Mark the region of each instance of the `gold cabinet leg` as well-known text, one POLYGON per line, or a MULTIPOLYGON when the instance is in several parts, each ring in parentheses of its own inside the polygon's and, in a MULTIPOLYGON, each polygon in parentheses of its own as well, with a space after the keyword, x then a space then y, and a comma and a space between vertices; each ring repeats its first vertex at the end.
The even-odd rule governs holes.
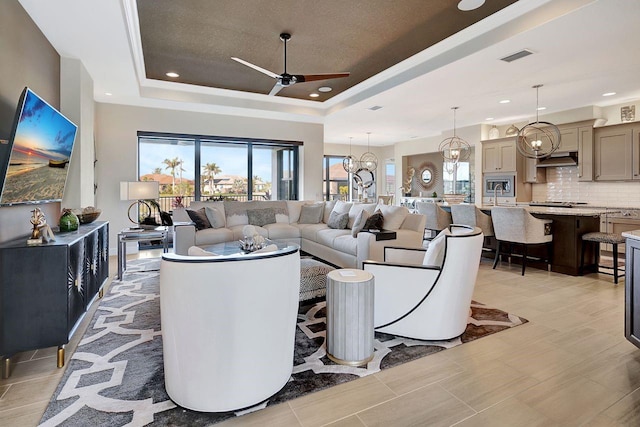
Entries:
POLYGON ((63 346, 59 346, 58 348, 57 355, 57 367, 60 368, 64 367, 65 351, 64 347, 63 346))
POLYGON ((104 294, 104 288, 101 288, 99 291, 99 295, 98 293, 99 298, 103 298, 104 294))
POLYGON ((10 366, 11 362, 9 357, 5 357, 3 360, 2 367, 2 377, 3 379, 7 379, 9 377, 10 373, 10 366))

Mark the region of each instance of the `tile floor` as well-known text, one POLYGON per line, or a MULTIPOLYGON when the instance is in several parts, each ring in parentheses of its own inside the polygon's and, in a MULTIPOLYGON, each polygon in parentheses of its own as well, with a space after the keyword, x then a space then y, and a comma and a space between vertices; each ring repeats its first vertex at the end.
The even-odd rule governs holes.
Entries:
MULTIPOLYGON (((624 339, 624 280, 616 288, 611 276, 595 274, 579 278, 530 269, 521 277, 519 266, 500 265, 496 270, 491 270, 491 260, 482 261, 473 299, 527 318, 529 323, 376 374, 220 424, 226 426, 431 426, 640 426, 640 351, 624 339)), ((0 381, 0 426, 36 426, 64 370, 55 369, 55 348, 18 354, 10 379, 0 381)), ((67 358, 71 353, 80 332, 67 347, 67 358)), ((115 257, 109 270, 115 272, 115 257)), ((152 251, 142 251, 151 256, 158 255, 152 251)))

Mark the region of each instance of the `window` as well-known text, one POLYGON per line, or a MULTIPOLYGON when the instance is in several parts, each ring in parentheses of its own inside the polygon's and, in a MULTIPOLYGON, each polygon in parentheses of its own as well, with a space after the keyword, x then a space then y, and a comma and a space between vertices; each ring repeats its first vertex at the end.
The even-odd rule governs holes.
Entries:
POLYGON ((344 157, 340 156, 324 156, 323 179, 323 200, 332 200, 336 199, 341 200, 350 200, 351 198, 350 188, 351 176, 346 171, 343 166, 343 161, 344 157))
POLYGON ((186 207, 194 200, 220 200, 224 199, 243 200, 295 200, 298 196, 298 148, 301 143, 297 142, 165 134, 138 132, 139 164, 139 180, 144 181, 160 181, 160 202, 162 210, 168 211, 181 204, 186 207))
POLYGON ((391 195, 395 194, 396 186, 395 181, 396 183, 395 174, 395 164, 393 159, 389 159, 391 160, 386 160, 385 165, 385 191, 387 195, 391 195))

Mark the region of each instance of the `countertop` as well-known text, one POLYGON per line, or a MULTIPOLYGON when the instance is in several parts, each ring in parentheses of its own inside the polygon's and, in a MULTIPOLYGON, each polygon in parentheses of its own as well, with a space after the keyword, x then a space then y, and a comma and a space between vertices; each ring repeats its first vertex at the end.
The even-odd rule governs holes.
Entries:
POLYGON ((640 230, 635 230, 631 231, 623 232, 622 235, 624 237, 637 240, 640 240, 640 230))
MULTIPOLYGON (((598 216, 615 211, 610 208, 580 207, 572 207, 570 208, 554 207, 530 206, 526 205, 518 205, 518 207, 523 207, 533 214, 563 215, 572 216, 598 216)), ((484 205, 480 208, 484 210, 490 210, 494 205, 484 205)), ((498 205, 501 206, 505 206, 510 207, 507 205, 498 205)))

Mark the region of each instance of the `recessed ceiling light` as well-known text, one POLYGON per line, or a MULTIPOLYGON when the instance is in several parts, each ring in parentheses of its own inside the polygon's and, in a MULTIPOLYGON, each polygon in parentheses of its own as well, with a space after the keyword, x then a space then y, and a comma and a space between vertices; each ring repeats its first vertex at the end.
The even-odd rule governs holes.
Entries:
POLYGON ((474 10, 482 6, 485 2, 485 0, 461 0, 458 4, 458 9, 462 11, 469 11, 474 10))
POLYGON ((112 96, 112 93, 110 92, 105 92, 105 95, 108 96, 112 96))
POLYGON ((512 102, 508 99, 503 99, 505 100, 500 100, 499 103, 502 104, 506 104, 512 102))
POLYGON ((324 92, 324 93, 333 91, 331 87, 323 86, 325 87, 319 87, 318 90, 320 92, 324 92))
POLYGON ((495 119, 493 117, 489 117, 484 119, 486 120, 484 121, 491 121, 495 119))
POLYGON ((537 110, 539 111, 546 110, 546 107, 542 106, 543 107, 538 107, 537 110))
POLYGON ((313 98, 316 98, 320 96, 319 94, 315 93, 311 93, 309 96, 313 98))
POLYGON ((606 92, 608 93, 603 93, 602 96, 606 97, 615 95, 617 93, 615 92, 606 92))
POLYGON ((166 76, 173 78, 175 78, 179 77, 179 74, 175 72, 168 72, 167 71, 166 76))

